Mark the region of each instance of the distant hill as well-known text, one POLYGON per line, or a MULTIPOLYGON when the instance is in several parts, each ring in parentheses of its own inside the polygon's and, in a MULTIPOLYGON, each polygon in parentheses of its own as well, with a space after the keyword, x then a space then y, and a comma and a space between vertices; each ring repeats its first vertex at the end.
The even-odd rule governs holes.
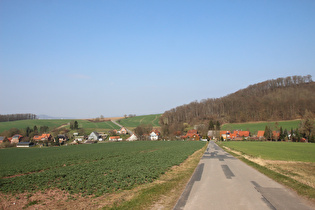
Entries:
POLYGON ((68 117, 54 117, 42 114, 41 115, 37 115, 37 119, 74 119, 76 118, 68 117))
POLYGON ((161 124, 169 129, 179 127, 184 123, 194 124, 203 123, 207 123, 210 119, 219 121, 222 123, 237 123, 253 121, 266 121, 270 120, 274 121, 285 120, 291 120, 301 118, 307 109, 308 110, 315 114, 315 85, 310 75, 306 76, 295 76, 270 80, 253 85, 221 98, 214 98, 202 100, 199 102, 196 101, 189 104, 180 106, 165 112, 161 118, 161 124))

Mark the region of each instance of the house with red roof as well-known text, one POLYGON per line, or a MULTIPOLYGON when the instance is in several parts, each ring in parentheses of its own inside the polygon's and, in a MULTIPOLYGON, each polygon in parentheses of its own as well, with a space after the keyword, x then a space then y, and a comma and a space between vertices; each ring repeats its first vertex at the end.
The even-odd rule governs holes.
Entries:
POLYGON ((250 132, 248 131, 241 131, 235 130, 231 135, 230 133, 230 138, 233 140, 243 140, 243 138, 248 138, 250 134, 250 132))
POLYGON ((265 138, 265 136, 264 138, 265 131, 258 131, 257 136, 257 138, 261 140, 265 138))
POLYGON ((41 135, 37 135, 33 137, 33 140, 36 141, 43 141, 47 140, 47 141, 51 140, 52 136, 51 138, 51 134, 45 134, 45 133, 41 135))
POLYGON ((220 136, 225 140, 232 138, 231 137, 231 132, 229 131, 220 131, 220 136))
POLYGON ((11 138, 11 143, 19 143, 21 139, 21 138, 24 136, 17 134, 12 137, 11 138))
POLYGON ((160 133, 157 129, 153 129, 150 134, 150 138, 149 136, 150 140, 158 140, 160 135, 160 133))
POLYGON ((109 141, 122 141, 122 138, 119 136, 110 136, 109 139, 109 141))
POLYGON ((195 129, 191 129, 193 130, 189 130, 186 135, 180 137, 183 139, 198 140, 200 140, 200 135, 199 135, 197 130, 195 129))

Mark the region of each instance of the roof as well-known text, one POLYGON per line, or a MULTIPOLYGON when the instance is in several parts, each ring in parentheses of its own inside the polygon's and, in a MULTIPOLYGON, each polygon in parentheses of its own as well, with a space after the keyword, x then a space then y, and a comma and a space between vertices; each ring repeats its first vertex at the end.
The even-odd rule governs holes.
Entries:
POLYGON ((186 135, 180 137, 185 138, 189 138, 187 137, 191 138, 193 135, 198 134, 197 130, 193 129, 191 130, 189 130, 186 135))
POLYGON ((153 133, 157 134, 155 135, 160 135, 160 133, 157 129, 153 129, 150 133, 150 135, 153 133))
POLYGON ((21 142, 17 143, 17 145, 30 145, 34 143, 31 142, 21 142))
POLYGON ((264 135, 265 131, 258 131, 257 136, 258 137, 264 137, 264 135))
POLYGON ((33 137, 34 140, 39 140, 51 138, 49 137, 52 135, 48 134, 43 134, 39 136, 38 135, 33 137))
POLYGON ((20 138, 24 136, 17 134, 12 137, 13 138, 20 138))
POLYGON ((93 131, 90 135, 94 133, 96 136, 99 136, 99 133, 95 131, 93 131))
POLYGON ((112 136, 108 138, 112 139, 119 139, 121 137, 119 136, 112 136))
POLYGON ((251 134, 250 133, 249 131, 236 131, 238 130, 234 131, 231 135, 232 138, 241 137, 247 137, 251 134))
POLYGON ((220 131, 220 135, 224 134, 228 134, 229 136, 230 132, 231 131, 220 131))

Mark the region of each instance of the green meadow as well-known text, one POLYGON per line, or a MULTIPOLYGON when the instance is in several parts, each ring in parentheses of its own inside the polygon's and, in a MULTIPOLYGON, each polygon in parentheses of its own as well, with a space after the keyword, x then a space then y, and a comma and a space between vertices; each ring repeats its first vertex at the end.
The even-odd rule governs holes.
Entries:
POLYGON ((130 128, 134 128, 140 125, 141 124, 150 124, 154 127, 159 127, 159 119, 161 115, 162 114, 155 114, 151 115, 148 115, 138 116, 122 119, 118 120, 117 122, 123 126, 126 127, 130 128))
POLYGON ((264 122, 260 122, 240 123, 229 123, 222 125, 221 130, 245 130, 249 131, 253 134, 258 134, 256 133, 260 130, 265 130, 266 125, 267 126, 271 127, 272 130, 279 130, 282 125, 283 130, 286 129, 287 129, 289 132, 291 128, 295 129, 298 128, 301 121, 299 120, 291 120, 289 121, 283 121, 275 122, 277 121, 264 122))
MULTIPOLYGON (((68 124, 72 121, 74 120, 70 119, 57 119, 47 120, 41 119, 37 119, 35 120, 23 120, 7 122, 0 122, 0 133, 7 130, 12 129, 10 128, 24 129, 27 127, 33 128, 35 125, 39 128, 41 126, 48 126, 50 130, 52 130, 63 125, 67 128, 69 128, 68 124)), ((118 128, 120 127, 116 125, 110 121, 95 122, 91 122, 87 120, 77 120, 79 124, 79 128, 83 128, 88 131, 99 130, 99 131, 104 130, 120 129, 118 128)))
POLYGON ((283 142, 270 142, 266 141, 262 142, 240 141, 241 142, 235 141, 226 141, 219 144, 228 147, 233 150, 239 151, 253 157, 257 157, 268 160, 296 161, 307 162, 315 162, 315 144, 307 143, 283 142))

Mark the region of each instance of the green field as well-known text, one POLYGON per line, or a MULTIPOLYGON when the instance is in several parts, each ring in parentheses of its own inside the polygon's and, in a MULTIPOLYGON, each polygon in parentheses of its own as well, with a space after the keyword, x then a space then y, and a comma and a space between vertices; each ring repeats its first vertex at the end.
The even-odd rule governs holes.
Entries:
MULTIPOLYGON (((0 133, 11 128, 24 129, 29 126, 31 128, 32 128, 36 125, 39 129, 40 126, 48 126, 50 130, 52 130, 62 125, 66 125, 66 124, 70 123, 71 119, 61 119, 63 120, 58 119, 46 120, 41 119, 38 119, 34 120, 24 120, 8 122, 0 122, 0 133)), ((91 122, 87 120, 77 120, 79 124, 79 128, 83 128, 89 130, 87 131, 91 131, 101 129, 101 130, 105 129, 109 130, 114 129, 119 129, 119 126, 116 125, 110 121, 100 122, 91 122)), ((69 129, 69 125, 65 127, 69 129)))
POLYGON ((35 125, 39 128, 41 126, 47 126, 51 129, 58 127, 65 124, 69 123, 72 120, 66 119, 59 119, 47 120, 37 119, 35 120, 24 120, 5 122, 0 122, 0 133, 6 130, 8 130, 12 128, 23 129, 24 129, 29 126, 30 127, 34 127, 35 125))
POLYGON ((231 148, 233 150, 239 151, 251 156, 255 157, 259 157, 263 159, 270 160, 296 161, 309 162, 315 162, 315 144, 300 143, 286 142, 246 142, 242 141, 242 142, 229 141, 220 143, 224 146, 231 148))
POLYGON ((300 121, 301 120, 293 120, 291 121, 281 121, 277 122, 278 124, 278 129, 276 129, 276 123, 275 121, 271 122, 261 122, 241 123, 230 123, 222 125, 221 130, 231 130, 229 131, 236 130, 245 130, 249 131, 253 134, 257 134, 258 130, 265 130, 266 125, 267 126, 271 127, 272 130, 279 130, 281 125, 284 131, 284 129, 286 129, 290 132, 291 128, 295 129, 299 127, 300 121))
POLYGON ((140 184, 151 182, 157 178, 171 167, 181 163, 196 151, 205 146, 205 142, 193 142, 173 141, 167 142, 161 141, 149 142, 146 141, 142 142, 127 142, 107 143, 88 145, 79 145, 58 147, 40 148, 16 148, 0 150, 0 158, 1 162, 0 167, 0 191, 7 193, 30 192, 48 189, 60 189, 72 193, 81 193, 85 195, 93 194, 98 196, 107 193, 119 190, 130 189, 140 184))
POLYGON ((111 130, 114 129, 120 129, 120 127, 110 121, 95 122, 91 122, 87 120, 77 120, 79 125, 79 128, 90 129, 96 129, 94 130, 103 129, 107 129, 111 130))
POLYGON ((125 127, 132 128, 134 128, 140 125, 141 124, 150 124, 154 127, 159 127, 159 119, 161 115, 162 114, 155 114, 151 115, 148 115, 138 116, 122 119, 118 121, 116 121, 125 127))

